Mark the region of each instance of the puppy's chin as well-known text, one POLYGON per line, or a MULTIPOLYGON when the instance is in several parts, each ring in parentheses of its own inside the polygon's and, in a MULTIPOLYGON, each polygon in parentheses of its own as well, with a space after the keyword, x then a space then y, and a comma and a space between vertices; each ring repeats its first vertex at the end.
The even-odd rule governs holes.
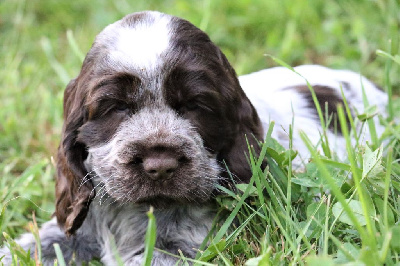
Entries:
POLYGON ((203 202, 193 202, 181 199, 176 199, 171 197, 163 196, 151 196, 153 197, 144 198, 137 201, 136 204, 152 206, 157 209, 166 209, 170 208, 174 206, 184 205, 188 204, 193 205, 200 205, 205 203, 203 202))
POLYGON ((150 197, 141 199, 135 203, 142 205, 150 205, 157 209, 165 209, 183 202, 176 201, 176 199, 164 196, 154 196, 150 197))

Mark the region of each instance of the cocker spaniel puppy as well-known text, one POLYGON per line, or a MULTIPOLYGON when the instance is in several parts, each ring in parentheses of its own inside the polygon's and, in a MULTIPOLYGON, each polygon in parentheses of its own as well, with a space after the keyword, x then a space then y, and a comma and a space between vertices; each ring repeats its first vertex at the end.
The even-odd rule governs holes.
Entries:
MULTIPOLYGON (((273 136, 284 145, 288 144, 287 128, 294 121, 295 133, 303 129, 314 143, 318 145, 320 126, 309 91, 302 77, 285 68, 270 69, 237 78, 234 70, 220 49, 212 43, 206 34, 185 20, 156 12, 142 12, 129 15, 104 29, 97 37, 86 57, 79 75, 68 84, 64 97, 64 123, 57 161, 56 206, 55 218, 43 225, 40 233, 44 265, 52 265, 55 258, 53 243, 59 243, 67 262, 74 256, 77 263, 97 258, 107 265, 115 265, 115 258, 111 243, 114 242, 118 253, 126 265, 138 265, 143 261, 144 237, 148 220, 146 214, 150 205, 154 206, 157 223, 157 248, 176 254, 179 248, 187 257, 194 257, 199 246, 209 231, 215 212, 212 201, 217 183, 228 187, 232 182, 248 182, 252 174, 246 156, 249 142, 257 156, 260 149, 258 141, 262 141, 271 119, 277 123, 273 136)), ((303 66, 295 69, 312 83, 323 110, 327 101, 330 114, 336 112, 336 104, 342 102, 340 87, 352 106, 363 110, 361 86, 366 90, 372 104, 383 105, 387 96, 359 74, 347 71, 337 71, 318 66, 303 66)), ((175 265, 176 259, 155 250, 152 263, 156 265, 175 265)), ((34 251, 35 242, 31 234, 26 234, 18 242, 24 249, 34 251)), ((305 159, 308 152, 296 133, 293 145, 305 159)), ((343 153, 344 145, 339 133, 331 130, 328 137, 337 140, 338 154, 343 153)), ((2 262, 10 263, 9 255, 2 262)), ((0 254, 8 253, 3 247, 0 254)), ((301 167, 301 160, 294 162, 301 167)))

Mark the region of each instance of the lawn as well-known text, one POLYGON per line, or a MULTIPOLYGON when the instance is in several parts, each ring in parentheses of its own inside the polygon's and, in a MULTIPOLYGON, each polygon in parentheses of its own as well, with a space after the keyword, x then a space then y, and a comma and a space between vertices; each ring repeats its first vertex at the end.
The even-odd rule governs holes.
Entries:
MULTIPOLYGON (((213 244, 196 258, 200 261, 226 265, 284 265, 288 264, 329 265, 351 263, 355 265, 400 265, 400 128, 398 124, 400 115, 400 51, 400 5, 397 0, 252 0, 229 1, 219 0, 198 1, 170 0, 129 1, 123 0, 109 1, 5 0, 0 2, 0 169, 0 230, 13 238, 27 231, 34 214, 39 225, 49 219, 54 210, 54 162, 62 125, 62 105, 63 91, 69 80, 78 74, 83 58, 97 34, 107 25, 132 12, 143 10, 157 10, 185 18, 208 33, 212 40, 222 49, 239 75, 278 65, 267 53, 293 66, 313 63, 339 69, 350 69, 361 73, 379 85, 391 95, 388 107, 389 118, 381 120, 387 130, 382 137, 371 141, 369 147, 348 147, 349 159, 341 163, 319 154, 310 146, 313 158, 305 173, 291 173, 290 159, 280 160, 278 155, 289 154, 271 140, 267 140, 260 158, 269 157, 270 167, 263 172, 257 167, 258 157, 251 161, 254 173, 250 186, 241 185, 236 193, 228 191, 226 196, 217 198, 221 208, 220 217, 209 240, 213 244)), ((359 117, 371 128, 370 113, 359 117)), ((0 246, 6 239, 0 235, 0 246)))

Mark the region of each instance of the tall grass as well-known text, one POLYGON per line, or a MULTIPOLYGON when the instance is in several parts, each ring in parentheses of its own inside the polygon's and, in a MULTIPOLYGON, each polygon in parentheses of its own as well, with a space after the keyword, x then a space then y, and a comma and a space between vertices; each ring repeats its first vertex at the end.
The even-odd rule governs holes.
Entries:
MULTIPOLYGON (((36 263, 13 243, 13 239, 26 230, 35 212, 38 225, 49 219, 54 209, 54 166, 52 157, 56 154, 62 122, 62 100, 63 90, 69 80, 77 75, 84 55, 89 48, 95 36, 103 27, 128 13, 146 9, 158 10, 186 18, 207 32, 215 43, 220 46, 240 75, 276 65, 275 61, 263 55, 269 54, 292 66, 300 64, 315 63, 358 71, 382 86, 389 94, 388 119, 380 119, 386 128, 384 135, 374 137, 368 147, 350 143, 350 138, 357 137, 353 120, 349 116, 350 129, 345 122, 349 107, 344 106, 339 117, 347 141, 348 159, 342 163, 331 158, 329 144, 324 140, 324 157, 308 144, 312 158, 302 173, 293 172, 290 164, 296 152, 285 149, 268 136, 263 145, 261 154, 248 157, 253 170, 251 182, 225 194, 217 199, 220 210, 213 229, 196 257, 196 262, 241 265, 324 264, 328 265, 349 263, 370 265, 389 264, 400 264, 400 194, 400 151, 399 147, 400 131, 398 120, 400 109, 399 43, 400 5, 396 0, 304 1, 281 0, 203 1, 166 0, 133 1, 44 1, 5 0, 0 3, 0 94, 0 231, 7 233, 0 237, 0 244, 6 242, 14 248, 16 258, 28 265, 36 263), (260 169, 260 163, 265 157, 268 161, 268 169, 260 169)), ((155 224, 150 211, 148 237, 145 245, 151 255, 155 224)), ((375 126, 370 112, 358 117, 371 129, 375 126)), ((307 136, 302 139, 309 144, 307 136)))

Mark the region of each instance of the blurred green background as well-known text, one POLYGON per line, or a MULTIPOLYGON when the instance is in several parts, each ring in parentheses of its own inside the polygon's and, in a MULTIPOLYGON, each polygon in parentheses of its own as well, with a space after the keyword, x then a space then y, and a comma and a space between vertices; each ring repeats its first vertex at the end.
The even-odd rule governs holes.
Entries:
POLYGON ((53 209, 54 184, 53 180, 54 168, 51 157, 55 156, 62 124, 62 103, 63 91, 67 82, 78 74, 84 54, 88 51, 96 35, 107 25, 130 13, 143 10, 157 10, 185 18, 208 33, 213 41, 223 50, 239 75, 277 65, 264 54, 270 54, 281 59, 294 66, 301 64, 320 64, 335 68, 344 68, 359 71, 378 84, 390 84, 398 95, 400 90, 398 68, 393 65, 388 80, 385 76, 386 58, 375 55, 377 48, 397 55, 399 47, 400 13, 398 0, 279 0, 248 0, 234 1, 220 0, 198 1, 171 0, 127 1, 122 0, 108 1, 103 0, 97 1, 76 0, 72 1, 46 0, 1 0, 0 6, 0 201, 3 206, 15 196, 22 196, 18 201, 12 201, 0 231, 6 230, 13 235, 19 226, 25 224, 33 209, 38 212, 39 220, 48 219, 53 209), (15 187, 16 182, 24 183, 15 187))

